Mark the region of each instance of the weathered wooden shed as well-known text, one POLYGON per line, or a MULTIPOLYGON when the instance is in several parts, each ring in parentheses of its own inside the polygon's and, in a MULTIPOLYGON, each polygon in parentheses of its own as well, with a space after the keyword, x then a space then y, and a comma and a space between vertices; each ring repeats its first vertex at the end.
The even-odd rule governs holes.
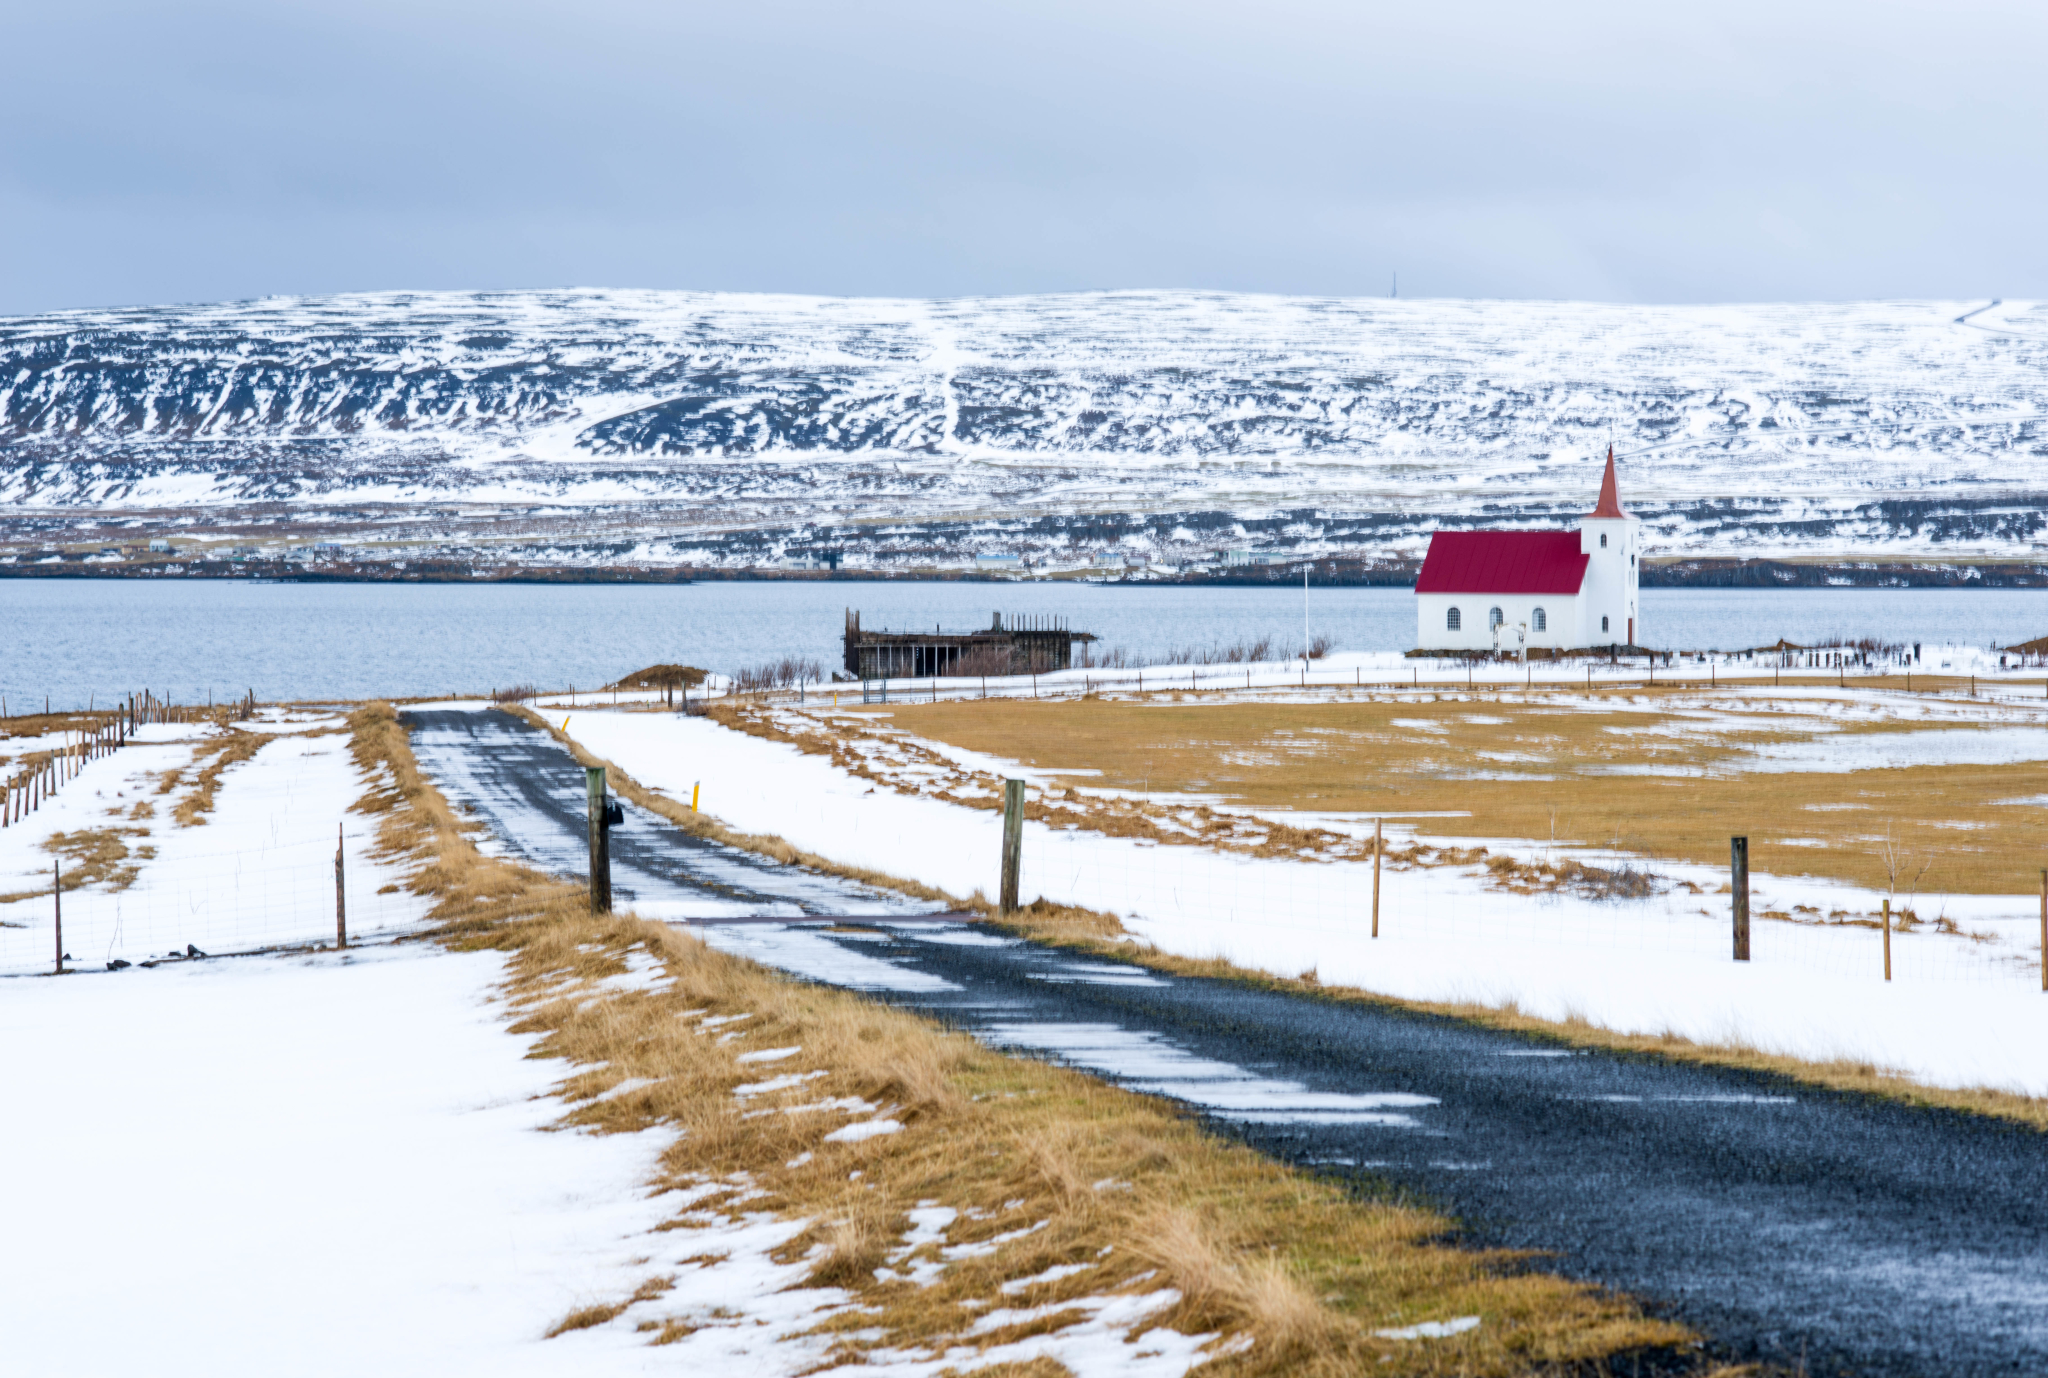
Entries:
POLYGON ((1096 640, 1092 634, 1069 630, 1063 617, 1048 615, 1006 616, 996 612, 988 629, 964 633, 946 633, 935 627, 932 632, 895 632, 863 629, 859 611, 846 610, 843 668, 858 679, 913 678, 1044 673, 1071 668, 1073 644, 1096 640))

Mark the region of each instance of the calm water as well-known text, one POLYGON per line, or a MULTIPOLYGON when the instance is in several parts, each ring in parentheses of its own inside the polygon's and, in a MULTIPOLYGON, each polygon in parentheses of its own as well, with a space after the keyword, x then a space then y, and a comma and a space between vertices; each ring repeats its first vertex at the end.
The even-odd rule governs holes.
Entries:
MULTIPOLYGON (((0 579, 0 687, 13 711, 49 695, 55 707, 77 706, 145 686, 187 703, 254 690, 260 699, 473 693, 515 683, 592 686, 649 663, 673 660, 723 672, 792 654, 837 666, 843 608, 858 607, 868 628, 965 630, 988 624, 992 611, 1063 614, 1077 627, 1145 656, 1269 635, 1282 651, 1299 650, 1304 598, 1300 590, 923 583, 713 583, 690 586, 334 585, 0 579)), ((1641 593, 1646 641, 1662 646, 1731 648, 1841 636, 1974 645, 2008 644, 2048 633, 2048 590, 1652 590, 1641 593)), ((1404 589, 1310 589, 1310 632, 1334 637, 1339 651, 1403 650, 1413 644, 1412 595, 1404 589)))

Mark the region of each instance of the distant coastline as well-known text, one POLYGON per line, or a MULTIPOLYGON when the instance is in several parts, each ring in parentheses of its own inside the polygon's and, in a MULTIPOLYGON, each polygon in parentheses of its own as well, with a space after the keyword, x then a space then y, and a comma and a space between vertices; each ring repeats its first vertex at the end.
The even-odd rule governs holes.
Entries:
MULTIPOLYGON (((1095 572, 1067 571, 1021 576, 972 570, 819 570, 758 567, 639 566, 537 568, 532 566, 355 562, 309 570, 298 562, 161 561, 94 564, 72 559, 0 565, 0 579, 223 580, 317 584, 400 583, 583 585, 680 585, 724 582, 1043 584, 1095 583, 1122 586, 1255 588, 1298 585, 1305 564, 1315 587, 1404 588, 1413 585, 1420 562, 1408 560, 1360 561, 1323 558, 1228 570, 1095 572)), ((2048 562, 2004 560, 1842 561, 1688 557, 1644 560, 1642 587, 1766 589, 2009 589, 2048 588, 2048 562)))

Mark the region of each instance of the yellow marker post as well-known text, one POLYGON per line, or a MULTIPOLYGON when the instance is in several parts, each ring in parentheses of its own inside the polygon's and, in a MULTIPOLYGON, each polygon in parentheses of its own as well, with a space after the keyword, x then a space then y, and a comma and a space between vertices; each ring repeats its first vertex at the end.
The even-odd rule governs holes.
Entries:
POLYGON ((564 721, 559 730, 565 734, 567 727, 571 715, 565 715, 564 721))
POLYGON ((692 812, 698 811, 698 804, 701 787, 701 782, 694 782, 693 786, 691 808, 692 812))

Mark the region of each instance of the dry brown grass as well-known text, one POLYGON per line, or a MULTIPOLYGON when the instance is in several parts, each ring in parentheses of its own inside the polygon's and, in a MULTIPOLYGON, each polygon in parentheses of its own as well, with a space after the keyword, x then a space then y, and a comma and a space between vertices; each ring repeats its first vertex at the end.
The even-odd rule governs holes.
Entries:
MULTIPOLYGON (((894 732, 885 722, 894 715, 791 711, 787 706, 738 699, 717 701, 706 712, 721 725, 829 758, 837 768, 886 788, 973 808, 998 810, 1000 791, 992 777, 976 777, 918 741, 894 732)), ((1201 807, 1169 807, 1131 798, 1095 799, 1053 789, 1035 791, 1026 804, 1026 818, 1055 827, 1083 827, 1109 836, 1147 840, 1167 845, 1207 845, 1261 856, 1350 855, 1359 850, 1354 838, 1266 821, 1251 823, 1201 807)), ((1410 846, 1388 854, 1399 864, 1462 864, 1475 853, 1410 846)))
MULTIPOLYGON (((131 856, 127 838, 147 835, 147 829, 104 828, 54 833, 41 844, 45 851, 67 863, 61 873, 62 890, 70 891, 105 880, 112 889, 125 889, 135 878, 137 867, 122 864, 131 856)), ((49 890, 38 887, 0 894, 0 904, 8 904, 49 894, 49 890)), ((154 850, 144 847, 137 859, 146 859, 154 850)))
MULTIPOLYGON (((1178 1110, 1063 1069, 997 1054, 930 1022, 845 992, 797 983, 709 948, 687 932, 623 915, 589 916, 580 891, 476 852, 471 831, 420 776, 392 710, 379 704, 353 716, 355 755, 386 783, 357 807, 378 819, 381 846, 416 863, 415 888, 436 898, 443 942, 504 953, 514 1028, 537 1039, 533 1055, 563 1062, 564 1123, 599 1132, 672 1130, 655 1188, 676 1194, 677 1215, 650 1244, 649 1275, 631 1294, 592 1301, 556 1322, 556 1330, 617 1322, 666 1344, 713 1320, 673 1309, 668 1279, 705 1250, 689 1241, 692 1228, 763 1210, 810 1223, 781 1256, 854 1295, 856 1307, 820 1317, 819 1330, 848 1362, 874 1347, 993 1346, 1079 1319, 1060 1303, 1174 1285, 1182 1297, 1145 1323, 1254 1339, 1211 1365, 1217 1374, 1528 1374, 1688 1337, 1617 1296, 1530 1271, 1516 1255, 1445 1247, 1446 1220, 1390 1201, 1372 1201, 1209 1136, 1178 1110), (897 1276, 919 1258, 902 1256, 907 1212, 925 1202, 958 1210, 946 1244, 996 1243, 980 1256, 957 1257, 925 1287, 897 1276), (901 1125, 900 1132, 841 1144, 824 1139, 849 1114, 798 1106, 852 1096, 901 1125), (1483 1327, 1448 1341, 1410 1345, 1374 1338, 1375 1329, 1464 1314, 1485 1316, 1483 1327), (1049 1318, 974 1335, 988 1305, 1053 1307, 1049 1318), (658 985, 608 986, 636 952, 661 964, 658 985), (1007 1296, 999 1288, 1065 1263, 1084 1271, 1007 1296), (736 1096, 737 1086, 788 1075, 818 1074, 784 1091, 736 1096), (800 1053, 765 1065, 738 1062, 742 1051, 797 1046, 800 1053)), ((1036 1362, 1010 1371, 1035 1376, 1060 1370, 1036 1362)))
POLYGON ((604 1324, 626 1311, 631 1302, 619 1302, 584 1307, 570 1313, 544 1331, 544 1338, 555 1338, 563 1334, 604 1324))
POLYGON ((59 712, 10 716, 0 720, 0 746, 4 746, 10 737, 33 737, 62 732, 89 733, 108 722, 111 715, 108 709, 92 712, 59 712))
MULTIPOLYGON (((263 746, 276 739, 275 735, 232 730, 226 736, 200 745, 194 751, 194 765, 199 767, 192 788, 172 809, 172 818, 179 827, 203 825, 207 822, 206 815, 212 811, 219 782, 224 772, 232 766, 251 759, 263 746)), ((168 778, 160 792, 168 792, 178 781, 168 778)))
POLYGON ((350 807, 377 823, 377 850, 381 856, 411 862, 414 868, 407 883, 413 892, 438 901, 430 915, 439 921, 444 934, 494 926, 513 916, 530 916, 581 903, 583 890, 479 854, 473 841, 484 825, 459 819, 442 796, 419 772, 405 730, 390 705, 376 702, 349 715, 350 751, 359 767, 380 783, 350 807))
MULTIPOLYGON (((42 845, 44 850, 63 860, 63 888, 67 890, 99 884, 111 893, 127 889, 138 875, 140 863, 155 856, 154 846, 130 844, 149 835, 147 828, 107 827, 52 834, 42 845)), ((0 896, 0 904, 13 897, 0 896)))
MULTIPOLYGON (((893 707, 893 725, 949 744, 1038 766, 1100 769, 1088 786, 1212 795, 1254 808, 1383 813, 1466 812, 1468 817, 1416 818, 1411 825, 1428 837, 1570 839, 1658 858, 1725 867, 1729 835, 1749 835, 1753 867, 1883 889, 1885 839, 1927 868, 1924 890, 1975 894, 2036 892, 2044 842, 2038 811, 2001 802, 2039 794, 2038 766, 1929 766, 1904 769, 1685 776, 1678 770, 1729 761, 1743 747, 1815 738, 1812 700, 1774 699, 1762 688, 1713 694, 1663 685, 1587 695, 1555 691, 1352 695, 1327 703, 1257 703, 1181 694, 1055 702, 996 700, 893 707), (1725 710, 1743 723, 1709 722, 1725 710), (1653 773, 1609 774, 1619 766, 1653 773)), ((1957 719, 1932 722, 1850 721, 1845 738, 1907 727, 2040 724, 2036 710, 1951 700, 1957 719)), ((1051 822, 1061 808, 1093 814, 1089 825, 1112 833, 1138 831, 1137 809, 1057 800, 1045 804, 1051 822)), ((841 736, 859 729, 814 713, 819 737, 841 736)), ((1274 836, 1281 851, 1316 841, 1310 836, 1274 836)), ((1159 841, 1218 841, 1166 829, 1159 841)), ((734 708, 732 725, 761 730, 738 719, 766 710, 734 708)), ((1900 694, 1901 708, 1913 708, 1925 696, 1900 694)), ((863 768, 867 763, 842 747, 838 755, 863 768)))

